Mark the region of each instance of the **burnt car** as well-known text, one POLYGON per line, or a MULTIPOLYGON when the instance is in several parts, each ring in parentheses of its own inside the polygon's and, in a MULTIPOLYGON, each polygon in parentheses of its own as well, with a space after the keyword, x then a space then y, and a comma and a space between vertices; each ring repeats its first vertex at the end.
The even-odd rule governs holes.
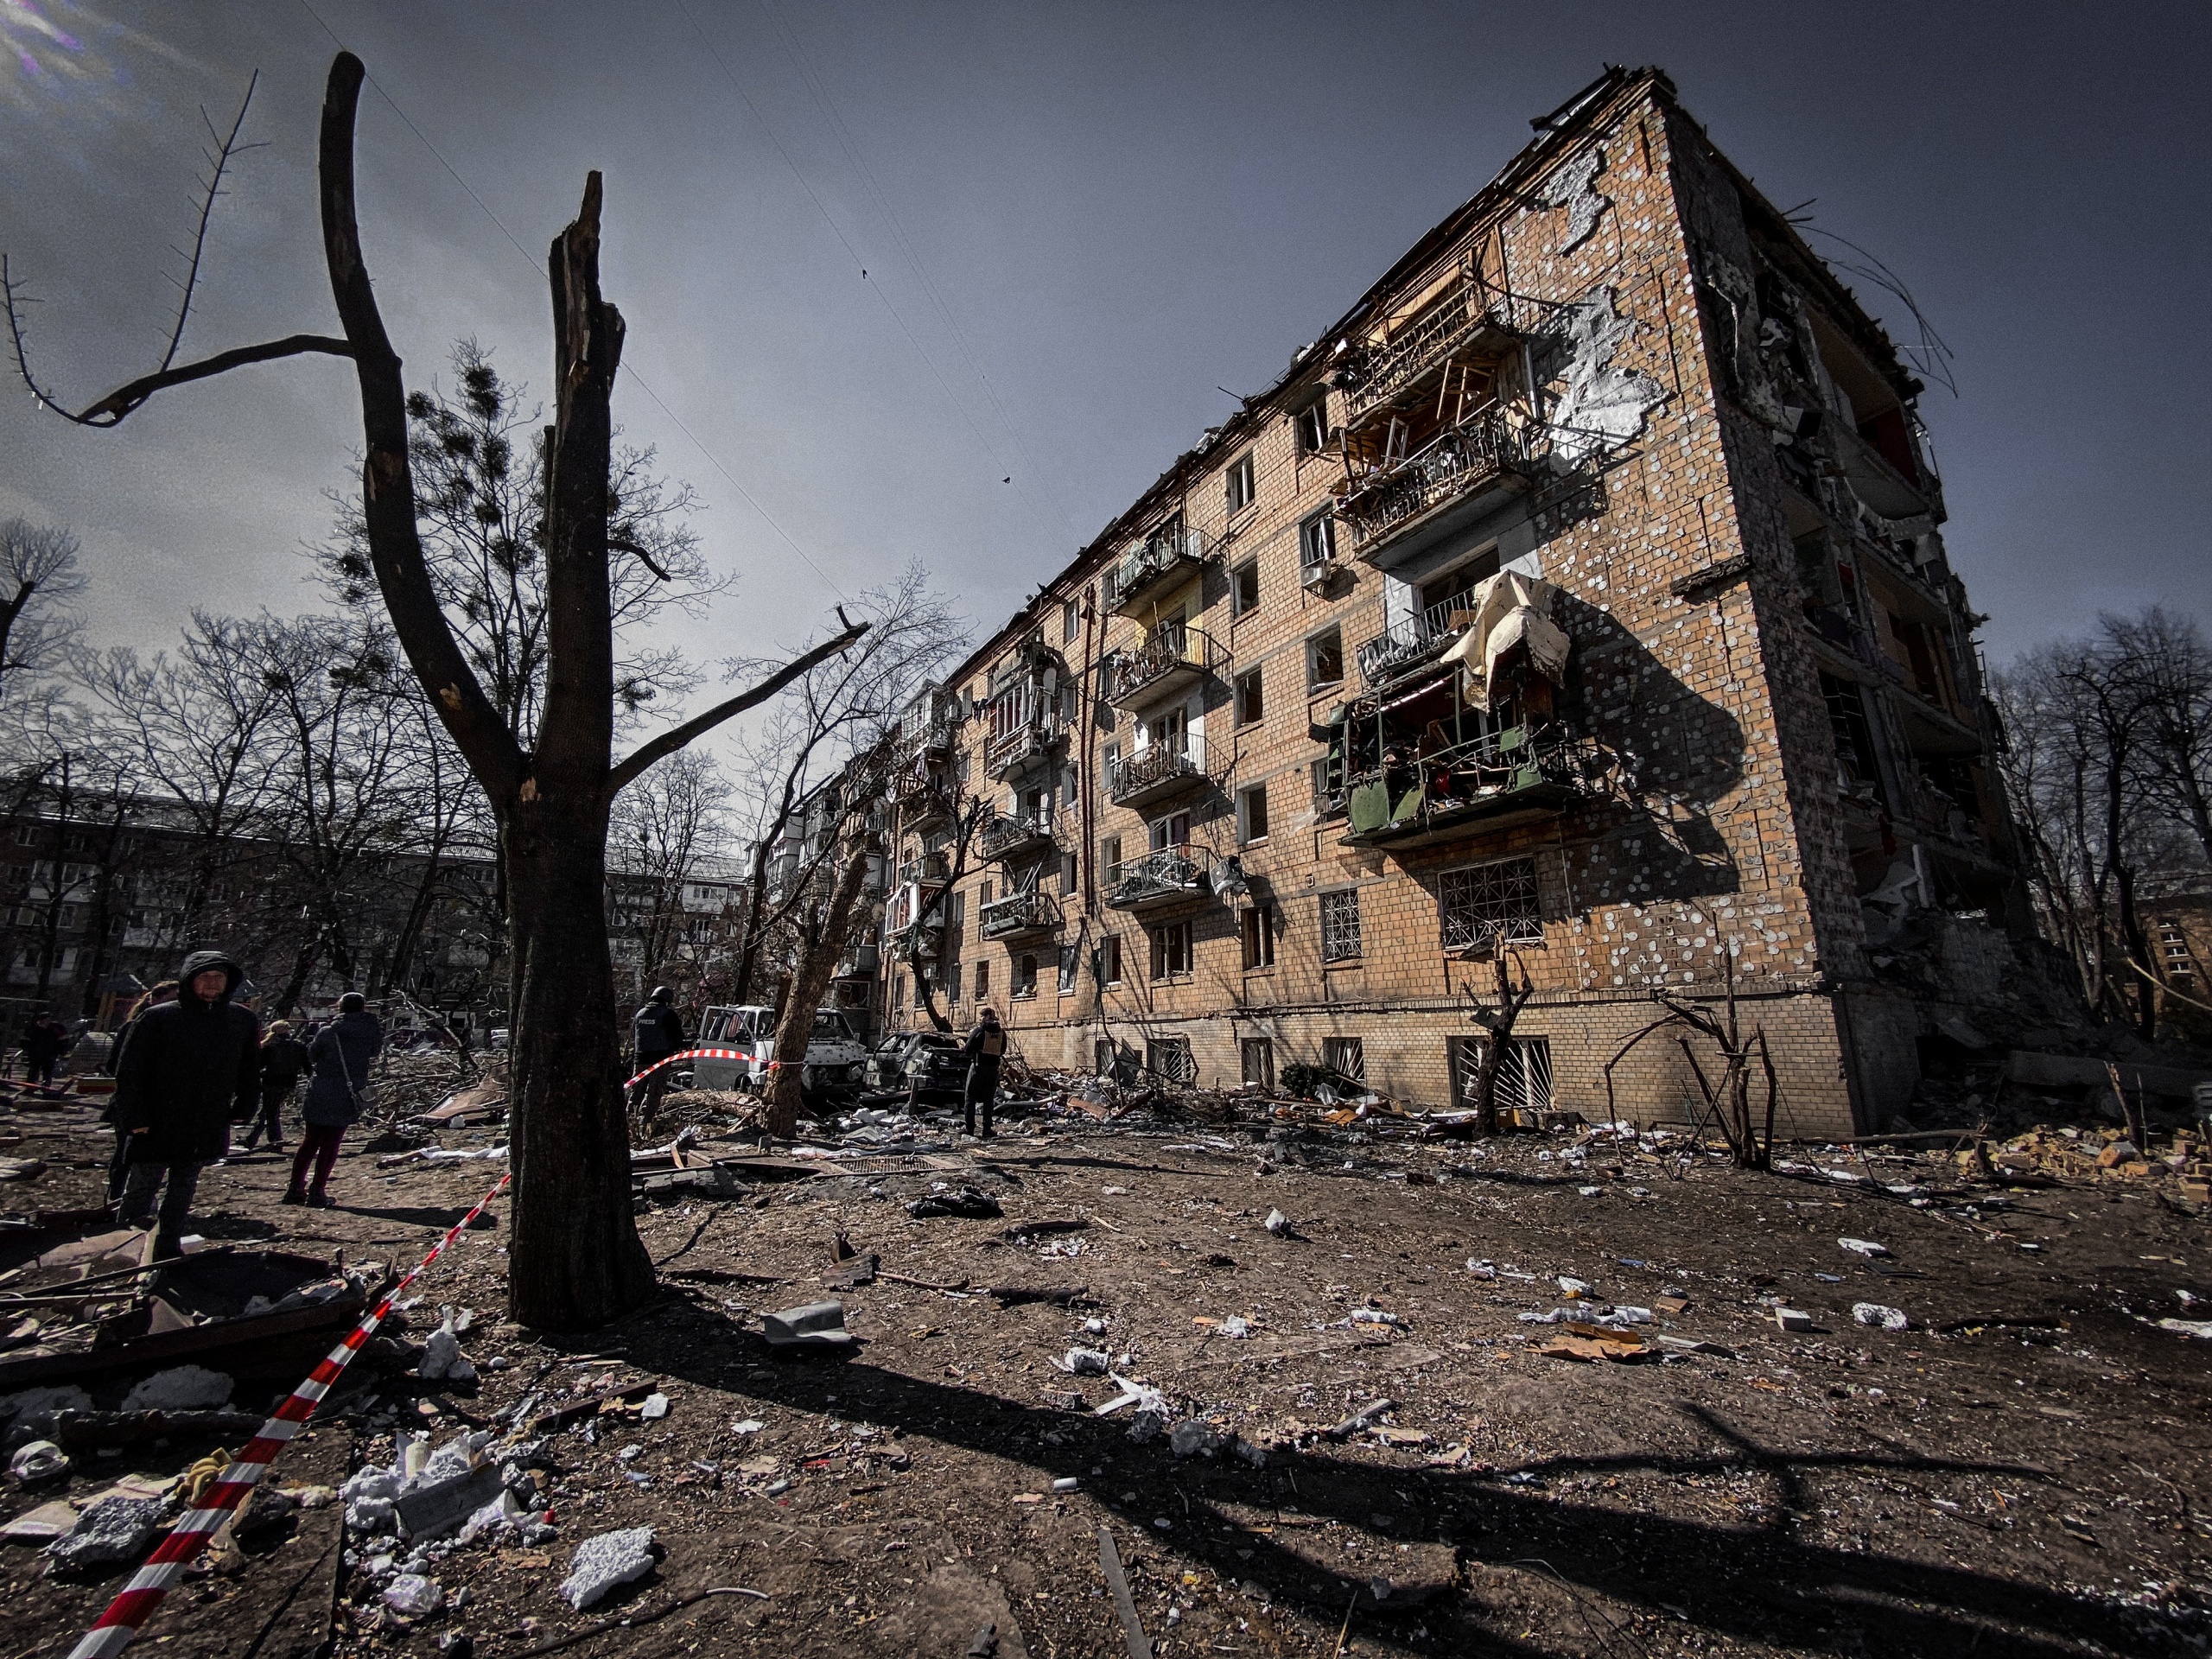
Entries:
POLYGON ((963 1090, 968 1066, 959 1038, 943 1033, 928 1031, 896 1033, 876 1048, 868 1059, 868 1086, 877 1090, 904 1090, 918 1082, 918 1096, 957 1099, 963 1090))

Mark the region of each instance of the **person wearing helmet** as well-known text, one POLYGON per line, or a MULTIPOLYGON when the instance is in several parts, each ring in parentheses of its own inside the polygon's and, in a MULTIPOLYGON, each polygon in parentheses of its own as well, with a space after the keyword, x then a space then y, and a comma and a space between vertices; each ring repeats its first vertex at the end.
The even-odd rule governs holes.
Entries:
POLYGON ((992 1007, 981 1008, 979 1021, 969 1035, 963 1051, 969 1061, 963 1102, 966 1134, 977 1134, 976 1115, 981 1109, 981 1138, 993 1137, 993 1107, 999 1084, 1001 1063, 1007 1046, 1007 1033, 992 1007))
MULTIPOLYGON (((664 985, 655 988, 647 1001, 632 1018, 632 1075, 648 1071, 682 1051, 686 1042, 681 1017, 675 1007, 673 988, 664 985)), ((662 1066, 632 1087, 630 1105, 640 1128, 651 1124, 672 1080, 674 1067, 662 1066)))
POLYGON ((179 974, 181 993, 175 1001, 149 1008, 135 1023, 118 1063, 113 1120, 130 1148, 118 1217, 140 1225, 154 1216, 156 1193, 163 1185, 153 1251, 156 1260, 177 1256, 201 1167, 227 1155, 232 1122, 248 1117, 259 1105, 261 1071, 258 1017, 231 999, 245 975, 228 954, 207 950, 188 956, 179 974))

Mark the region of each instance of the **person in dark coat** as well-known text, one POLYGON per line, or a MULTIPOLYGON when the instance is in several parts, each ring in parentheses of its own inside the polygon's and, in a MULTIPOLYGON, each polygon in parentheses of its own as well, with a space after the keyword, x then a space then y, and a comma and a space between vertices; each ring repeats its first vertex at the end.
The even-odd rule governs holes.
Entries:
MULTIPOLYGON (((119 1077, 128 1038, 149 1009, 175 1001, 181 989, 175 980, 162 980, 133 1002, 113 1040, 108 1070, 111 1076, 119 1077)), ((115 1132, 115 1142, 110 1166, 106 1200, 111 1205, 118 1202, 123 1192, 129 1160, 130 1136, 118 1125, 116 1115, 116 1096, 111 1094, 101 1116, 115 1132)))
POLYGON ((177 1255, 201 1167, 226 1155, 232 1119, 248 1115, 257 1103, 260 1073, 259 1021, 255 1014, 231 1000, 245 973, 234 959, 221 951, 198 951, 187 957, 179 976, 182 990, 175 1001, 150 1008, 137 1019, 121 1047, 113 1110, 117 1128, 129 1147, 119 1217, 133 1225, 144 1223, 154 1212, 156 1191, 168 1179, 159 1208, 154 1251, 156 1259, 177 1255))
POLYGON ((33 1084, 53 1085, 60 1055, 70 1046, 70 1039, 59 1021, 43 1013, 34 1019, 21 1044, 27 1067, 27 1079, 33 1084))
MULTIPOLYGON (((673 989, 664 985, 655 988, 646 1003, 633 1016, 632 1075, 647 1070, 683 1050, 686 1039, 681 1018, 674 1006, 673 989)), ((651 1123, 672 1080, 674 1068, 663 1068, 632 1089, 631 1104, 641 1124, 651 1123)))
POLYGON ((298 1039, 289 1021, 278 1020, 271 1024, 262 1045, 261 1116, 247 1129, 243 1151, 251 1152, 265 1130, 270 1151, 281 1154, 285 1150, 283 1142, 282 1112, 309 1063, 308 1046, 298 1039))
POLYGON ((348 991, 339 999, 337 1018, 316 1035, 308 1049, 310 1073, 303 1110, 304 1128, 289 1187, 280 1203, 333 1208, 326 1187, 346 1129, 359 1118, 366 1104, 370 1065, 383 1046, 383 1029, 360 993, 348 991), (313 1186, 305 1185, 310 1163, 314 1166, 313 1186))
POLYGON ((994 1010, 987 1006, 981 1010, 979 1022, 968 1037, 963 1051, 969 1061, 963 1100, 965 1133, 977 1134, 976 1116, 980 1107, 982 1138, 993 1136, 993 1104, 998 1087, 1001 1061, 1007 1046, 1007 1035, 994 1010))

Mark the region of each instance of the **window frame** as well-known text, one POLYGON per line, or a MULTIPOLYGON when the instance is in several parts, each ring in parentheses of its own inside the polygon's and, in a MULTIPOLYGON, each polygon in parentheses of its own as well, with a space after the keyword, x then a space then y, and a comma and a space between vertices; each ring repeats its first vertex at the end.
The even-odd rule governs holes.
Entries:
POLYGON ((1243 561, 1231 567, 1230 594, 1231 620, 1241 619, 1255 612, 1261 607, 1260 566, 1258 558, 1255 556, 1243 561), (1244 590, 1249 582, 1249 595, 1247 599, 1244 590))
POLYGON ((1264 843, 1268 840, 1269 824, 1266 783, 1248 785, 1237 792, 1236 803, 1238 842, 1241 847, 1264 843))
POLYGON ((1078 600, 1071 598, 1063 601, 1063 644, 1073 643, 1080 638, 1081 627, 1081 607, 1078 600))
POLYGON ((1118 987, 1123 983, 1123 967, 1121 938, 1116 934, 1108 934, 1102 938, 1100 950, 1103 958, 1099 968, 1102 987, 1118 987))
POLYGON ((1326 890, 1317 895, 1320 959, 1325 966, 1359 961, 1363 954, 1363 921, 1357 886, 1326 890))
POLYGON ((1535 856, 1521 855, 1459 866, 1439 872, 1436 888, 1440 946, 1446 950, 1481 950, 1503 931, 1507 945, 1541 945, 1545 942, 1541 874, 1535 856), (1525 884, 1525 909, 1506 909, 1525 884), (1459 914, 1448 890, 1455 886, 1467 889, 1457 901, 1459 914), (1475 913, 1486 902, 1500 912, 1490 916, 1475 913), (1502 891, 1507 880, 1516 884, 1513 893, 1502 891), (1486 899, 1483 889, 1486 886, 1497 894, 1486 899), (1508 875, 1509 867, 1524 867, 1525 877, 1519 869, 1508 875))
POLYGON ((1248 974, 1272 969, 1276 963, 1277 906, 1271 901, 1260 901, 1243 912, 1240 918, 1240 942, 1243 957, 1243 970, 1248 974))
POLYGON ((1306 637, 1305 645, 1307 690, 1310 696, 1344 684, 1345 661, 1341 624, 1333 624, 1306 637), (1336 673, 1331 677, 1322 678, 1319 672, 1324 650, 1333 651, 1336 673))
POLYGON ((1323 1065, 1325 1068, 1363 1086, 1367 1084, 1364 1065, 1364 1037, 1337 1034, 1324 1037, 1322 1044, 1323 1065))
POLYGON ((1273 1095, 1275 1086, 1275 1071, 1272 1039, 1266 1037, 1248 1037, 1239 1040, 1240 1081, 1247 1088, 1256 1085, 1263 1093, 1273 1095))
POLYGON ((1156 923, 1147 929, 1151 940, 1152 982, 1171 982, 1191 978, 1194 972, 1194 944, 1191 922, 1187 917, 1156 923))
POLYGON ((1299 555, 1300 573, 1319 567, 1334 565, 1336 558, 1333 508, 1323 508, 1301 518, 1299 526, 1299 555))
POLYGON ((1254 449, 1248 448, 1224 468, 1224 498, 1227 514, 1232 519, 1256 502, 1256 472, 1254 449))
POLYGON ((1325 391, 1293 415, 1294 441, 1297 454, 1302 458, 1320 454, 1328 446, 1332 429, 1328 419, 1327 397, 1325 391))
POLYGON ((1240 729, 1259 724, 1265 719, 1263 667, 1256 665, 1243 674, 1236 676, 1233 683, 1235 725, 1240 729))

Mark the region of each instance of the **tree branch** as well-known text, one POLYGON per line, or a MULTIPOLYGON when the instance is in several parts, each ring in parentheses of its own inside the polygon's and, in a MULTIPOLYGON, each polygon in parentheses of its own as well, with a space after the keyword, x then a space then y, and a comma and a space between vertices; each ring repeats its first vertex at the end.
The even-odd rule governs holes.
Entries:
POLYGON ((677 752, 716 726, 770 698, 824 661, 843 652, 868 632, 871 624, 847 620, 840 609, 839 618, 845 625, 842 632, 804 653, 746 691, 648 741, 612 769, 606 785, 609 799, 656 762, 677 752))
MULTIPOLYGON (((52 402, 46 393, 33 388, 41 404, 79 425, 103 429, 116 426, 161 390, 216 376, 246 365, 305 354, 323 354, 347 358, 353 356, 353 347, 343 340, 313 334, 295 334, 280 340, 234 348, 198 361, 145 375, 117 389, 81 411, 73 413, 52 402)), ((19 332, 15 338, 21 368, 22 346, 19 332)))

